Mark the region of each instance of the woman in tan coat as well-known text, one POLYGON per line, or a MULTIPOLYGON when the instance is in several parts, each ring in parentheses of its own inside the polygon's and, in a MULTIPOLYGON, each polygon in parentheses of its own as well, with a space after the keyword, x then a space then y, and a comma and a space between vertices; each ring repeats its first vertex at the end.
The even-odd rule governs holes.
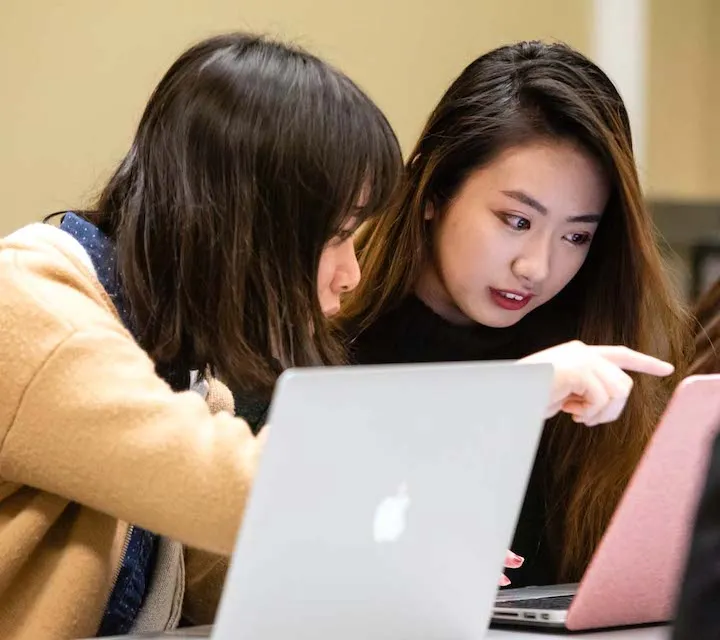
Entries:
POLYGON ((0 638, 66 638, 160 630, 177 625, 181 615, 190 623, 211 622, 253 473, 259 444, 244 421, 234 418, 232 395, 212 378, 219 377, 235 391, 268 394, 278 371, 289 366, 340 363, 340 348, 323 319, 339 306, 339 294, 356 286, 359 274, 351 237, 355 227, 387 201, 400 167, 400 152, 393 131, 378 108, 346 76, 304 51, 237 33, 208 40, 186 51, 164 76, 147 105, 131 148, 90 211, 65 214, 60 226, 33 224, 0 241, 0 358, 4 371, 0 394, 0 638))

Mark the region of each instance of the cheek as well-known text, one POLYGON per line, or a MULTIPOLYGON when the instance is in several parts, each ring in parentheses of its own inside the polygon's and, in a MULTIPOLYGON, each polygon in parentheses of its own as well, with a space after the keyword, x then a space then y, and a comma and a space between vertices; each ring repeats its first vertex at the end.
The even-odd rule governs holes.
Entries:
POLYGON ((485 285, 488 277, 508 264, 507 254, 511 253, 507 240, 494 230, 491 221, 478 220, 473 224, 449 224, 439 230, 436 248, 436 259, 446 284, 451 291, 468 290, 485 285))
POLYGON ((332 248, 326 248, 323 252, 321 256, 318 269, 317 282, 318 291, 320 295, 330 287, 335 273, 335 262, 332 248))

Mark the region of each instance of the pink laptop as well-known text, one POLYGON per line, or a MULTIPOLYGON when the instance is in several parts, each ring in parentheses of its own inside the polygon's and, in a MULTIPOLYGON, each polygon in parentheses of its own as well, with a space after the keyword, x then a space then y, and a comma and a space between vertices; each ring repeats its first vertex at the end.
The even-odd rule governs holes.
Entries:
POLYGON ((492 620, 496 624, 562 628, 571 631, 666 622, 672 619, 683 572, 699 495, 704 483, 708 458, 714 438, 720 428, 720 375, 690 376, 678 386, 628 486, 580 584, 504 590, 498 594, 492 620))

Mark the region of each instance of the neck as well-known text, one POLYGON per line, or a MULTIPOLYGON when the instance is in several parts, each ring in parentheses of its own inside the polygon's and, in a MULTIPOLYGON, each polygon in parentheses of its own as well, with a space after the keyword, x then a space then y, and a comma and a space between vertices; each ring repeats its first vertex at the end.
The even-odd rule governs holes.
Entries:
POLYGON ((415 294, 418 298, 438 315, 452 324, 461 325, 470 325, 474 323, 454 302, 437 271, 433 265, 429 264, 424 267, 415 288, 415 294))

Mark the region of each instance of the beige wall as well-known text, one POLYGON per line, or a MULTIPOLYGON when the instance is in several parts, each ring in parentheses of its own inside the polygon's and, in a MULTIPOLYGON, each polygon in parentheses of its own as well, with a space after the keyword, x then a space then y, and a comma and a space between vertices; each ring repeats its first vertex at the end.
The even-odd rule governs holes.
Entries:
POLYGON ((720 199, 720 37, 720 2, 711 2, 710 24, 708 30, 711 42, 710 55, 711 60, 706 81, 710 87, 708 109, 708 135, 705 142, 708 161, 707 179, 710 186, 708 195, 714 200, 720 199))
POLYGON ((647 161, 648 191, 652 197, 676 200, 709 201, 720 198, 720 96, 720 4, 715 0, 651 0, 649 51, 647 161))
POLYGON ((389 116, 407 150, 428 113, 452 78, 475 56, 498 44, 525 38, 552 38, 564 40, 586 52, 590 37, 590 0, 366 0, 362 3, 323 0, 1 0, 0 13, 0 234, 40 217, 50 211, 85 203, 126 149, 149 92, 176 55, 191 42, 215 32, 237 29, 259 30, 291 38, 334 62, 369 91, 389 116))

